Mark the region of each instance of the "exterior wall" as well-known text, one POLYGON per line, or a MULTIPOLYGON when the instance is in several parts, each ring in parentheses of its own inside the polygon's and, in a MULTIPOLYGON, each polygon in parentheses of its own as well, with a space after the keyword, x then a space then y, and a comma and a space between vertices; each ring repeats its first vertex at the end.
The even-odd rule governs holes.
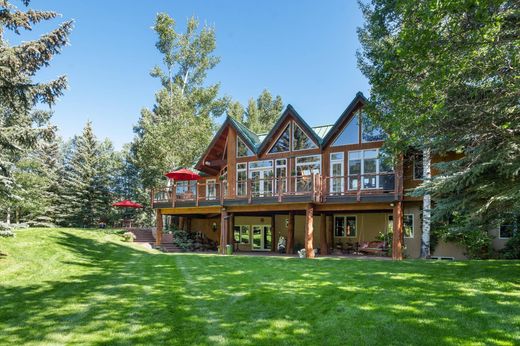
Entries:
POLYGON ((367 213, 350 213, 337 213, 333 216, 356 216, 357 228, 356 236, 336 237, 333 229, 334 241, 334 249, 339 244, 352 244, 367 241, 376 241, 379 234, 386 232, 388 223, 388 213, 381 212, 367 213))
POLYGON ((220 218, 211 218, 207 219, 197 218, 191 218, 191 231, 196 232, 201 232, 205 234, 208 238, 214 241, 219 241, 220 237, 220 229, 221 231, 220 222, 220 218), (212 224, 215 222, 217 226, 217 231, 212 231, 212 224))

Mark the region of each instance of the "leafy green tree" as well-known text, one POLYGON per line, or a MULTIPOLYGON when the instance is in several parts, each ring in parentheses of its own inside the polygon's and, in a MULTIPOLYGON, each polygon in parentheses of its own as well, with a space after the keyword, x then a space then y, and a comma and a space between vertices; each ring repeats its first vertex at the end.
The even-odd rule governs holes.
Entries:
POLYGON ((200 29, 198 21, 194 18, 189 18, 185 34, 175 30, 175 21, 165 13, 159 13, 154 28, 158 37, 156 47, 163 56, 164 70, 159 67, 153 69, 151 75, 160 79, 162 87, 156 94, 156 103, 152 110, 142 109, 140 121, 134 129, 136 136, 132 145, 133 159, 146 189, 162 182, 165 172, 179 166, 192 166, 209 142, 215 127, 214 118, 219 117, 227 108, 228 98, 218 98, 219 84, 205 86, 206 75, 220 60, 212 54, 216 47, 214 28, 205 26, 200 29))
POLYGON ((237 101, 231 101, 229 105, 227 110, 227 114, 231 117, 237 120, 242 123, 244 122, 245 112, 244 107, 237 101))
POLYGON ((358 55, 359 65, 371 83, 370 116, 390 134, 386 146, 388 151, 395 154, 407 152, 411 148, 430 151, 432 156, 455 152, 461 154, 460 158, 435 165, 440 174, 426 180, 415 194, 431 194, 434 202, 432 221, 450 221, 455 213, 460 221, 456 229, 487 229, 500 223, 506 212, 520 213, 520 124, 518 75, 520 54, 518 48, 520 29, 518 22, 519 2, 490 0, 480 1, 472 0, 455 2, 434 0, 418 2, 375 0, 361 5, 366 24, 358 31, 362 47, 358 55))
MULTIPOLYGON (((20 198, 14 192, 17 186, 13 174, 16 163, 24 155, 24 151, 34 148, 40 139, 51 137, 54 129, 48 121, 52 113, 48 112, 33 111, 34 106, 40 103, 52 105, 63 92, 66 86, 66 79, 63 75, 47 83, 37 83, 33 81, 33 77, 42 67, 47 66, 54 55, 58 54, 63 46, 67 44, 72 27, 72 21, 63 22, 59 27, 35 40, 22 42, 18 45, 10 45, 4 36, 6 29, 18 35, 24 30, 31 30, 33 25, 40 22, 56 18, 59 14, 51 11, 21 10, 15 7, 11 2, 4 0, 0 2, 0 156, 0 204, 8 206, 14 201, 20 198)), ((23 0, 23 5, 28 6, 30 0, 23 0)))

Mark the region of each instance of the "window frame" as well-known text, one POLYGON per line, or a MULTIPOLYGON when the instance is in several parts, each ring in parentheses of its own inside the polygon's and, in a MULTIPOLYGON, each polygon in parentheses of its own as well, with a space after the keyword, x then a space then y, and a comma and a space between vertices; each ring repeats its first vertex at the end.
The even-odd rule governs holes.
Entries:
POLYGON ((344 151, 338 151, 336 152, 331 152, 329 156, 329 174, 330 178, 329 187, 329 193, 339 193, 343 194, 345 191, 345 156, 347 156, 344 151), (333 188, 335 180, 334 181, 335 176, 333 174, 333 165, 340 163, 341 163, 341 174, 338 179, 341 179, 340 186, 340 191, 333 191, 333 188), (333 155, 337 155, 337 154, 341 154, 343 158, 339 159, 333 159, 333 155))
POLYGON ((358 231, 358 220, 357 215, 349 214, 335 214, 333 220, 333 230, 334 238, 357 238, 358 234, 357 229, 358 231), (345 230, 344 228, 345 235, 343 236, 337 236, 336 229, 336 219, 339 218, 343 218, 344 222, 344 224, 345 230), (347 235, 347 220, 349 217, 355 219, 355 230, 354 235, 347 235))
POLYGON ((216 200, 217 194, 216 179, 208 179, 205 181, 206 185, 206 200, 216 200), (210 183, 212 183, 214 188, 214 192, 215 192, 214 196, 210 197, 209 190, 210 183))
POLYGON ((243 245, 250 245, 251 243, 250 225, 240 224, 238 224, 233 226, 233 237, 235 241, 235 243, 243 245), (238 232, 239 236, 239 240, 237 242, 235 236, 236 229, 237 227, 239 228, 238 232), (243 242, 243 238, 242 236, 244 235, 247 234, 247 242, 243 242), (246 229, 246 232, 244 232, 244 229, 246 229))
POLYGON ((236 159, 241 158, 254 157, 255 155, 254 151, 251 149, 239 135, 237 135, 236 139, 236 159), (246 155, 239 155, 239 143, 241 143, 245 146, 247 150, 246 155), (251 154, 249 156, 247 152, 251 152, 251 154))
POLYGON ((424 179, 424 171, 422 167, 421 169, 423 170, 422 177, 418 178, 416 175, 416 164, 419 163, 423 166, 423 154, 421 153, 417 153, 413 155, 412 162, 412 180, 417 181, 423 181, 424 179), (418 160, 418 157, 420 157, 420 160, 418 160))
POLYGON ((235 181, 236 187, 236 192, 237 196, 244 197, 242 196, 247 196, 247 192, 248 186, 247 188, 248 172, 248 166, 247 162, 239 162, 241 163, 236 163, 236 183, 235 181), (246 178, 245 182, 242 181, 238 179, 238 176, 239 172, 245 172, 245 176, 246 178), (244 194, 243 195, 239 194, 238 195, 239 187, 239 183, 244 184, 245 184, 244 190, 244 194), (244 166, 244 168, 239 168, 239 164, 244 166))
MULTIPOLYGON (((380 148, 374 148, 370 149, 366 149, 352 150, 348 151, 347 160, 347 174, 348 178, 347 191, 357 191, 357 188, 350 188, 350 181, 351 177, 350 166, 350 155, 354 153, 361 153, 360 159, 361 163, 359 176, 361 177, 361 181, 358 182, 358 184, 361 184, 360 190, 376 190, 381 189, 380 183, 381 173, 387 173, 385 172, 381 172, 380 168, 381 164, 381 160, 379 154, 380 148), (363 187, 363 181, 365 173, 365 152, 369 151, 376 151, 376 158, 375 156, 376 163, 376 170, 375 174, 376 180, 376 186, 368 188, 363 187)), ((372 159, 371 157, 367 159, 372 159)), ((371 172, 367 174, 372 174, 371 172)))
POLYGON ((266 152, 268 153, 266 154, 278 154, 291 152, 292 148, 292 122, 288 122, 288 123, 280 134, 266 152), (271 152, 271 151, 276 145, 282 136, 289 127, 289 147, 287 151, 271 152))
POLYGON ((291 132, 291 151, 296 152, 319 149, 319 147, 317 143, 310 137, 308 133, 304 130, 294 121, 292 121, 291 132), (314 147, 310 148, 299 149, 295 149, 294 146, 295 141, 294 138, 294 134, 296 127, 300 129, 305 136, 314 144, 314 147))
POLYGON ((351 118, 347 124, 342 128, 331 143, 330 147, 339 147, 346 146, 359 145, 361 142, 361 132, 360 134, 361 128, 360 129, 361 125, 359 114, 357 111, 351 118), (357 142, 345 144, 336 144, 339 138, 347 128, 348 128, 352 121, 356 120, 357 117, 357 123, 356 127, 357 131, 357 142))
POLYGON ((379 128, 383 135, 383 138, 381 139, 369 141, 364 140, 363 135, 364 134, 363 127, 364 118, 368 117, 367 116, 365 112, 362 111, 364 110, 360 110, 359 113, 359 124, 360 130, 359 128, 360 133, 360 137, 359 139, 361 144, 369 143, 373 143, 385 141, 385 138, 384 138, 386 135, 383 129, 379 128))

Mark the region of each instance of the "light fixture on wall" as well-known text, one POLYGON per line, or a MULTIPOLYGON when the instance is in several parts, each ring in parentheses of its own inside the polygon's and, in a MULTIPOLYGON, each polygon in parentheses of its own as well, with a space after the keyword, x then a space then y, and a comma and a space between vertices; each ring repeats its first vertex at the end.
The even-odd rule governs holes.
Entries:
POLYGON ((394 207, 394 203, 390 203, 390 206, 393 207, 394 207))
POLYGON ((217 230, 217 223, 215 222, 213 222, 211 227, 212 227, 213 232, 216 232, 217 230))

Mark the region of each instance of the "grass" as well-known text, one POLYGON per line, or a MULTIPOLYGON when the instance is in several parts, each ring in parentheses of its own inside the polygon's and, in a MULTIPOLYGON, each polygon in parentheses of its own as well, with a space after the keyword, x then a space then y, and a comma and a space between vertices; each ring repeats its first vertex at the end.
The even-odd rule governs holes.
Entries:
POLYGON ((70 229, 31 229, 18 231, 15 239, 0 239, 0 251, 9 255, 0 259, 0 345, 103 344, 165 344, 180 345, 199 344, 260 345, 289 344, 327 345, 366 344, 389 345, 408 344, 437 345, 520 345, 520 261, 468 261, 454 262, 408 261, 400 262, 326 259, 306 260, 291 258, 202 255, 192 254, 163 254, 121 241, 119 236, 102 232, 70 229))

